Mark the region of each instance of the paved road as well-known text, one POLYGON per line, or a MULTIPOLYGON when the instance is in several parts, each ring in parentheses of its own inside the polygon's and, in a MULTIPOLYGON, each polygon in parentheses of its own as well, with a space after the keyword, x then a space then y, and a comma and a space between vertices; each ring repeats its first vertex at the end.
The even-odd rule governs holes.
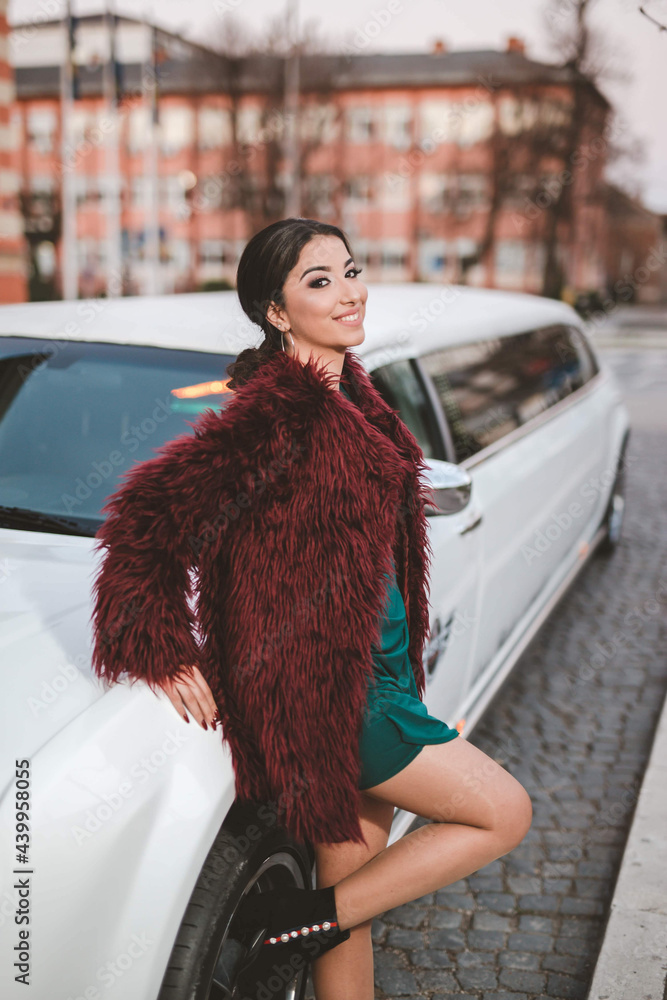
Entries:
MULTIPOLYGON (((617 377, 624 390, 633 428, 667 431, 667 350, 610 348, 598 351, 617 377)), ((667 335, 665 335, 665 346, 667 349, 667 335)))
POLYGON ((606 917, 667 680, 667 514, 666 406, 664 389, 655 388, 667 372, 667 351, 652 365, 626 351, 617 354, 613 365, 627 385, 629 404, 650 392, 654 405, 634 429, 628 451, 632 470, 627 491, 627 516, 622 543, 610 562, 594 556, 525 652, 484 718, 469 738, 511 772, 530 790, 535 818, 528 836, 514 852, 461 881, 374 920, 376 998, 456 998, 460 1000, 584 1000, 592 977, 606 917))

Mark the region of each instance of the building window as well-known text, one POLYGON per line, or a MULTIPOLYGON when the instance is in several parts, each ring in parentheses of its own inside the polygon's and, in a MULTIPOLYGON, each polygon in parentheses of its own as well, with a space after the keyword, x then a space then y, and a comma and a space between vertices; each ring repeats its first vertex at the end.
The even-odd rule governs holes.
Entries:
POLYGON ((529 245, 528 264, 528 271, 539 285, 542 281, 546 260, 546 246, 541 242, 535 241, 529 245))
POLYGON ((77 206, 90 206, 98 204, 102 199, 102 195, 100 178, 96 175, 75 174, 73 180, 77 206))
POLYGON ((485 100, 470 104, 465 101, 455 101, 443 99, 424 100, 419 107, 419 141, 426 152, 442 143, 454 143, 462 147, 466 147, 489 138, 493 130, 494 113, 491 103, 485 100))
POLYGON ((226 267, 232 267, 236 265, 238 260, 237 255, 237 251, 234 243, 230 241, 218 238, 213 238, 209 239, 202 239, 199 243, 199 263, 203 266, 215 266, 219 269, 226 267))
POLYGON ((98 116, 90 109, 75 106, 72 111, 70 121, 70 131, 68 138, 75 146, 79 147, 89 143, 101 147, 103 143, 106 133, 102 133, 98 128, 98 116))
POLYGON ((466 147, 485 141, 492 135, 494 126, 494 110, 492 104, 488 101, 481 101, 469 107, 465 102, 461 102, 458 108, 456 141, 459 146, 466 147))
POLYGON ((46 175, 34 175, 29 178, 29 190, 31 195, 39 196, 50 195, 54 192, 55 186, 55 181, 52 175, 44 174, 46 175))
POLYGON ((185 106, 174 106, 164 108, 161 113, 160 130, 160 148, 164 155, 173 156, 192 144, 194 123, 192 108, 185 106))
POLYGON ((386 104, 382 109, 383 140, 388 145, 400 150, 409 149, 412 143, 412 127, 413 119, 411 106, 407 104, 386 104))
POLYGON ((532 98, 520 99, 509 95, 500 99, 498 107, 500 131, 508 135, 515 135, 538 128, 543 131, 550 129, 560 129, 565 128, 569 125, 571 117, 571 106, 561 101, 550 99, 538 101, 532 98))
POLYGON ((179 177, 166 175, 159 178, 160 204, 166 207, 170 212, 180 215, 187 211, 188 206, 183 185, 179 177))
POLYGON ((421 206, 427 213, 438 213, 448 210, 452 183, 452 178, 445 174, 428 172, 424 172, 419 175, 418 186, 421 206))
POLYGON ((388 211, 403 211, 411 207, 412 197, 412 183, 410 178, 398 173, 384 172, 377 179, 378 207, 388 211))
POLYGON ((199 256, 199 262, 204 265, 211 264, 221 265, 224 263, 225 251, 225 241, 221 239, 205 239, 200 241, 199 256))
POLYGON ((424 280, 431 280, 442 277, 447 264, 447 242, 443 239, 432 238, 420 241, 418 249, 418 264, 419 276, 424 280))
POLYGON ((317 215, 328 216, 332 215, 334 210, 333 200, 335 184, 335 180, 329 173, 324 174, 311 174, 303 179, 304 193, 306 201, 311 207, 311 211, 317 215))
POLYGON ((198 145, 200 150, 204 150, 220 148, 230 143, 232 138, 231 131, 230 114, 226 109, 210 106, 204 106, 199 109, 198 118, 198 145))
POLYGON ((354 106, 346 108, 346 138, 349 142, 356 143, 367 143, 375 139, 377 130, 375 121, 374 108, 370 106, 354 106))
MULTIPOLYGON (((299 125, 301 139, 306 142, 315 142, 321 145, 336 141, 339 134, 339 121, 336 106, 329 104, 308 104, 300 110, 299 125)), ((276 133, 276 138, 280 138, 280 134, 276 133)))
POLYGON ((506 185, 503 197, 503 202, 506 207, 516 209, 525 208, 526 202, 534 197, 536 192, 536 181, 533 175, 522 173, 513 173, 506 178, 506 185))
POLYGON ((247 105, 238 109, 237 116, 237 138, 240 143, 254 144, 260 142, 260 135, 262 127, 262 110, 259 106, 253 105, 247 105))
POLYGON ((496 278, 496 283, 513 287, 522 285, 526 268, 526 245, 524 241, 516 240, 501 240, 496 243, 494 259, 496 278))
POLYGON ((9 130, 9 150, 18 150, 22 147, 23 141, 23 117, 20 109, 14 109, 11 114, 9 130))
POLYGON ((191 245, 188 239, 180 238, 172 238, 168 241, 169 262, 173 264, 177 273, 184 273, 189 271, 191 262, 191 245))
POLYGON ((218 210, 227 206, 226 196, 229 190, 230 180, 227 176, 212 174, 200 178, 196 188, 193 200, 193 207, 198 212, 205 212, 218 210))
POLYGON ((368 269, 375 266, 376 260, 375 248, 372 242, 362 238, 358 238, 354 240, 353 247, 354 261, 357 266, 362 266, 368 269))
POLYGON ((381 245, 380 250, 380 266, 382 273, 382 277, 385 278, 393 276, 393 272, 403 272, 407 267, 409 259, 409 249, 407 243, 403 240, 384 240, 381 245))
POLYGON ((454 141, 453 120, 453 104, 450 100, 442 99, 423 100, 419 107, 418 116, 418 142, 428 152, 431 147, 437 147, 440 143, 454 141))
POLYGON ((94 273, 99 269, 103 267, 106 262, 107 257, 106 248, 106 243, 91 237, 83 237, 76 240, 76 246, 77 266, 79 271, 86 271, 94 273))
POLYGON ((477 174, 459 174, 455 204, 456 213, 465 215, 487 207, 488 201, 488 180, 486 175, 481 173, 477 174))
POLYGON ((136 107, 131 109, 128 118, 126 141, 128 152, 133 155, 146 149, 151 135, 151 119, 150 110, 146 107, 136 107))
POLYGON ((27 115, 27 141, 29 148, 43 155, 52 152, 57 121, 55 111, 49 108, 29 108, 27 115))
POLYGON ((374 178, 370 175, 359 175, 348 178, 344 183, 344 192, 347 199, 352 207, 370 206, 373 199, 373 184, 374 178))
POLYGON ((541 101, 541 121, 544 126, 554 128, 566 128, 570 125, 572 116, 572 104, 554 99, 541 101))
POLYGON ((538 109, 537 102, 533 100, 520 100, 512 96, 505 96, 500 99, 498 105, 498 117, 500 129, 504 134, 515 135, 531 129, 535 126, 538 115, 538 109))
POLYGON ((130 179, 130 194, 132 207, 141 208, 146 208, 148 204, 149 182, 147 178, 143 176, 132 176, 130 179))

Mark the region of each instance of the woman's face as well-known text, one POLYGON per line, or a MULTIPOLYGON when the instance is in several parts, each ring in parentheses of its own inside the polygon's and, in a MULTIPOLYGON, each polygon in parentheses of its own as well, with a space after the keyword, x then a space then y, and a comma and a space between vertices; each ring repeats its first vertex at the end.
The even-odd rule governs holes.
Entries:
POLYGON ((267 317, 275 326, 285 331, 284 342, 286 352, 292 354, 292 336, 298 356, 307 358, 314 347, 316 355, 328 351, 344 353, 347 347, 362 344, 365 336, 363 325, 368 289, 358 278, 354 262, 342 241, 337 236, 315 236, 303 247, 297 264, 289 274, 283 288, 285 307, 281 309, 272 304, 267 311, 267 317), (346 314, 350 314, 347 319, 341 319, 346 314), (291 327, 291 336, 287 331, 291 327))

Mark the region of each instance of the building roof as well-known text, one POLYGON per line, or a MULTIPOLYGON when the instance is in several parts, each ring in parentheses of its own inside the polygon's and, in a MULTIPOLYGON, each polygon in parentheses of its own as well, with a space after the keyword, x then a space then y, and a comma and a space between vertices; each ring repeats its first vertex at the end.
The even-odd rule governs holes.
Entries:
POLYGON ((646 220, 653 220, 659 224, 661 217, 660 213, 654 212, 644 205, 639 198, 633 196, 612 183, 605 181, 600 181, 600 187, 601 193, 605 200, 605 204, 610 217, 622 218, 631 218, 646 220))
MULTIPOLYGON (((300 83, 303 91, 425 88, 430 87, 483 86, 490 90, 502 86, 515 87, 528 84, 582 84, 594 93, 603 104, 608 105, 606 98, 587 80, 574 72, 571 67, 539 62, 528 58, 521 50, 476 50, 359 54, 325 53, 302 56, 300 67, 300 83)), ((159 28, 161 39, 174 50, 162 65, 160 88, 162 93, 187 93, 224 92, 233 84, 242 93, 282 92, 284 76, 284 56, 258 53, 231 60, 208 48, 179 38, 159 28)), ((30 45, 22 46, 21 62, 15 66, 17 97, 21 99, 59 94, 59 65, 30 64, 30 45)), ((102 65, 81 72, 81 96, 99 96, 102 92, 102 65)), ((124 64, 125 87, 131 91, 140 84, 142 64, 131 60, 124 64)), ((62 20, 42 21, 37 31, 62 27, 62 20)), ((98 14, 79 18, 88 27, 101 23, 102 16, 98 14)), ((142 26, 145 22, 119 14, 119 24, 142 26)), ((22 25, 14 22, 11 32, 19 32, 22 25)))

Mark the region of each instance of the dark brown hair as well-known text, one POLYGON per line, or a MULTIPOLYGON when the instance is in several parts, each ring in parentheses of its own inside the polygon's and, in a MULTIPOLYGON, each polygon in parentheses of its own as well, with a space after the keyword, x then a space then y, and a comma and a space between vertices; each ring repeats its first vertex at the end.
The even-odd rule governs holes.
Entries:
POLYGON ((228 388, 235 389, 247 381, 262 363, 277 350, 282 350, 281 331, 268 320, 266 314, 271 302, 281 307, 285 305, 283 289, 287 277, 297 263, 302 249, 314 236, 335 236, 341 239, 351 256, 353 255, 347 235, 337 226, 309 218, 291 217, 270 224, 252 236, 241 254, 237 272, 237 292, 242 309, 250 319, 264 331, 265 337, 258 347, 245 348, 227 368, 228 388))

